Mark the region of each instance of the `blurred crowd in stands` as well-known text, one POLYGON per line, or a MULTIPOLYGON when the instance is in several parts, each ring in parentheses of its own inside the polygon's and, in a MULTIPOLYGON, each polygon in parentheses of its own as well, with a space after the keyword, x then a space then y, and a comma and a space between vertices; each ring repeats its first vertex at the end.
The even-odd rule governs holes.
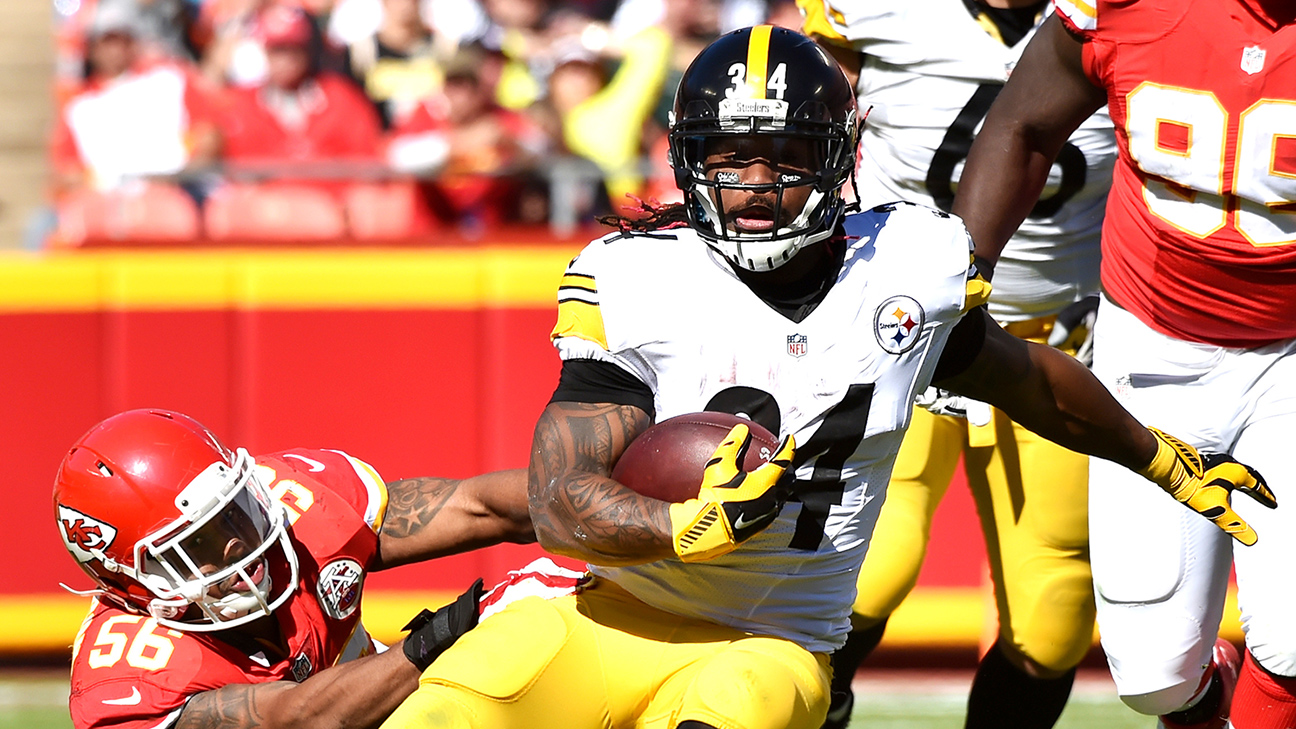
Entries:
POLYGON ((665 125, 678 77, 696 52, 722 32, 764 21, 798 28, 801 19, 791 0, 57 0, 57 116, 51 142, 51 210, 43 245, 75 245, 94 239, 167 240, 464 239, 512 225, 530 225, 564 234, 578 232, 599 214, 623 211, 637 200, 679 200, 666 159, 665 125))

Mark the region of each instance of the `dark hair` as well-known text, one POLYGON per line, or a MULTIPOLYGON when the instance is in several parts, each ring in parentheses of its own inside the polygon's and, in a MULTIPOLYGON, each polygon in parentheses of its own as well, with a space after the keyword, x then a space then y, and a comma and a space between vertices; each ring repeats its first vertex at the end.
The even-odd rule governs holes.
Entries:
POLYGON ((646 201, 630 195, 638 207, 628 207, 629 214, 600 216, 595 219, 601 224, 618 229, 621 233, 650 232, 689 226, 687 211, 683 203, 661 203, 655 200, 646 201))

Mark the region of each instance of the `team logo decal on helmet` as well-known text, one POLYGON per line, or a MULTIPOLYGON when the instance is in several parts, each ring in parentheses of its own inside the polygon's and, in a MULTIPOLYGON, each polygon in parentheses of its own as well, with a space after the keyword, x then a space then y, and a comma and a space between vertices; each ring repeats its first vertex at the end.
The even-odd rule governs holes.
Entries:
POLYGON ((96 558, 95 552, 102 552, 113 544, 117 534, 117 528, 69 507, 58 504, 58 516, 61 528, 60 533, 67 548, 79 562, 86 562, 96 558))
POLYGON ((874 320, 875 334, 880 345, 886 352, 897 355, 909 351, 916 343, 925 321, 925 312, 919 303, 911 297, 903 295, 889 297, 877 309, 874 320))
POLYGON ((327 617, 339 620, 347 618, 359 608, 364 576, 363 567, 353 559, 342 558, 329 563, 321 571, 317 587, 318 601, 327 617))

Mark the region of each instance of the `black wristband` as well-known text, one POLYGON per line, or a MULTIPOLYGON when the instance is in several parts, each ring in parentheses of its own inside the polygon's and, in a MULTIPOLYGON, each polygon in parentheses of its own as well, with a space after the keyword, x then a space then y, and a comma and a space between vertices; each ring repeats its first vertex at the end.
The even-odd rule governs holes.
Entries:
POLYGON ((476 626, 479 614, 479 603, 483 590, 483 581, 479 578, 470 588, 453 602, 433 612, 426 609, 419 612, 402 630, 410 631, 403 644, 403 653, 422 673, 443 652, 456 642, 458 638, 476 626))

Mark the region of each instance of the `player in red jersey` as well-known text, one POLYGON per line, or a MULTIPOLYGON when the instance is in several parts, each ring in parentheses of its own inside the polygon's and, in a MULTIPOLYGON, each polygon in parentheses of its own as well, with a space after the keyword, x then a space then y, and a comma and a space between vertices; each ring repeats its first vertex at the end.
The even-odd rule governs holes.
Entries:
MULTIPOLYGON (((967 161, 955 205, 989 266, 1038 195, 1051 161, 1075 125, 1106 102, 1116 127, 1119 153, 1103 231, 1102 300, 1095 333, 1094 372, 1129 410, 1144 423, 1171 423, 1192 447, 1233 455, 1272 476, 1272 491, 1282 495, 1294 476, 1289 436, 1296 428, 1296 261, 1296 4, 1281 0, 1186 0, 1179 3, 1055 0, 1057 12, 1036 37, 989 114, 967 161)), ((1271 512, 1238 502, 1236 511, 1265 536, 1254 546, 1236 548, 1205 520, 1134 499, 1113 510, 1110 495, 1127 487, 1125 475, 1095 459, 1090 478, 1091 555, 1103 647, 1124 702, 1142 713, 1160 715, 1164 727, 1296 727, 1296 586, 1281 577, 1296 552, 1296 523, 1289 508, 1271 512), (1236 569, 1247 651, 1239 671, 1236 649, 1217 638, 1231 565, 1236 569)))
MULTIPOLYGON (((205 727, 375 726, 415 689, 420 672, 443 650, 477 622, 481 582, 437 613, 421 612, 401 646, 382 652, 361 623, 360 597, 366 573, 502 541, 534 541, 525 499, 525 471, 507 471, 466 479, 413 478, 385 484, 369 465, 340 451, 295 449, 253 458, 244 449, 230 450, 198 422, 182 414, 160 410, 132 410, 103 420, 73 445, 60 466, 54 490, 54 505, 64 545, 96 584, 96 598, 73 647, 70 707, 75 727, 145 729, 205 727)), ((545 581, 551 587, 572 586, 571 574, 545 581)))

